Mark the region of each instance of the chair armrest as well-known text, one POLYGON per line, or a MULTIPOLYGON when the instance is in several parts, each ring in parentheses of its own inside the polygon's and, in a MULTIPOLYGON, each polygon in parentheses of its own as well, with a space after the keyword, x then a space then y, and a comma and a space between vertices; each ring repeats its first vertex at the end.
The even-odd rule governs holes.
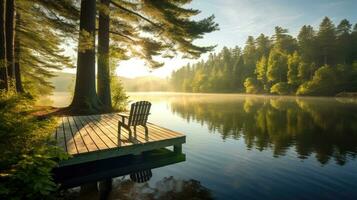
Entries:
POLYGON ((129 117, 129 114, 127 113, 118 113, 119 116, 124 117, 129 117))
POLYGON ((123 123, 125 123, 125 118, 129 118, 129 114, 125 113, 118 113, 118 115, 122 118, 121 121, 123 123))

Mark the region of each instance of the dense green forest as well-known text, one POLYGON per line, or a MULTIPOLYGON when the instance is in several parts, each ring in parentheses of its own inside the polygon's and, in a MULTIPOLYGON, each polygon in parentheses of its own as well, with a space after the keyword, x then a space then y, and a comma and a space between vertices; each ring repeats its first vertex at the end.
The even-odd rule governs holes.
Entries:
POLYGON ((201 61, 192 65, 189 64, 172 73, 171 83, 175 90, 186 92, 243 92, 255 94, 260 93, 266 94, 295 95, 324 95, 328 96, 343 92, 357 92, 357 23, 352 29, 352 24, 346 19, 342 20, 336 27, 332 21, 326 16, 321 23, 318 30, 314 30, 313 26, 307 25, 303 26, 296 38, 288 34, 288 30, 281 27, 275 27, 275 34, 271 37, 261 34, 256 38, 249 36, 243 49, 237 46, 232 49, 225 47, 218 54, 214 53, 210 54, 206 61, 201 61))

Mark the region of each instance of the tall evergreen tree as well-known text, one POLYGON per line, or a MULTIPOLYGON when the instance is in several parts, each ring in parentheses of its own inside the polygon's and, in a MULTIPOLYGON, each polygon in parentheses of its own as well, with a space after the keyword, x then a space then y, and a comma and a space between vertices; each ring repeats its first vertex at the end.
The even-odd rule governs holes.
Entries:
MULTIPOLYGON (((21 57, 20 58, 21 52, 21 43, 20 41, 21 39, 18 34, 15 35, 14 52, 14 60, 15 86, 17 92, 19 93, 23 93, 24 91, 21 74, 22 74, 21 71, 20 63, 21 57)), ((17 23, 16 26, 19 26, 20 21, 20 17, 19 13, 17 13, 16 18, 17 23)))
POLYGON ((287 76, 286 76, 288 68, 287 63, 287 55, 276 48, 273 48, 269 55, 267 71, 267 80, 271 83, 273 84, 279 82, 286 82, 287 76))
POLYGON ((268 36, 263 35, 265 34, 260 34, 256 39, 256 43, 257 57, 259 58, 263 56, 267 57, 271 48, 271 42, 268 36))
POLYGON ((296 50, 297 46, 296 41, 292 36, 288 35, 288 30, 278 26, 276 27, 275 28, 275 33, 273 36, 273 38, 275 42, 274 44, 274 48, 278 49, 283 52, 288 54, 292 53, 296 50))
POLYGON ((15 63, 14 56, 14 52, 15 32, 15 0, 7 0, 6 3, 6 24, 5 22, 6 28, 5 30, 6 34, 6 46, 7 66, 7 70, 9 79, 9 83, 12 88, 15 81, 14 76, 15 71, 14 64, 15 63))
POLYGON ((207 33, 218 30, 218 25, 213 21, 214 17, 212 16, 199 21, 194 21, 191 17, 199 14, 200 10, 189 9, 184 6, 191 1, 167 1, 163 2, 151 1, 139 1, 135 2, 123 0, 114 0, 110 1, 101 1, 104 9, 100 9, 98 51, 100 59, 98 61, 98 94, 105 107, 110 108, 110 79, 109 75, 108 58, 107 53, 115 57, 110 59, 119 60, 136 57, 145 60, 149 67, 155 68, 163 66, 163 63, 157 61, 154 57, 166 57, 171 58, 179 52, 185 57, 197 58, 203 53, 211 51, 215 46, 200 46, 193 44, 193 40, 201 38, 207 33), (109 32, 111 41, 110 51, 108 51, 109 42, 108 39, 109 32), (108 27, 109 19, 110 19, 109 29, 108 27))
POLYGON ((252 76, 254 73, 254 68, 258 58, 256 45, 255 40, 253 36, 249 36, 246 42, 245 48, 243 50, 244 69, 242 76, 252 76))
POLYGON ((7 90, 8 90, 8 80, 7 65, 6 46, 6 39, 5 28, 6 8, 6 0, 0 0, 0 89, 7 90))
POLYGON ((257 78, 257 80, 261 82, 263 91, 268 93, 269 89, 267 78, 267 69, 268 61, 266 57, 266 56, 263 55, 259 61, 257 62, 256 67, 256 71, 255 71, 257 78))
POLYGON ((288 56, 288 69, 287 76, 288 84, 290 84, 295 89, 296 89, 300 82, 298 76, 299 64, 302 62, 300 57, 298 53, 296 52, 292 53, 294 54, 288 56))
POLYGON ((308 25, 304 25, 301 29, 297 37, 298 41, 299 51, 304 62, 313 62, 313 61, 316 57, 315 52, 316 54, 316 52, 315 32, 312 26, 308 25))
POLYGON ((96 24, 96 0, 81 0, 80 17, 80 27, 78 45, 77 68, 76 80, 75 87, 74 96, 70 107, 73 112, 81 113, 94 112, 101 108, 100 102, 96 92, 95 75, 95 46, 96 24))
POLYGON ((337 51, 338 55, 336 56, 338 60, 338 63, 344 63, 342 64, 352 63, 352 42, 351 31, 352 25, 347 19, 343 19, 338 25, 336 29, 337 41, 336 40, 337 51))
POLYGON ((336 30, 335 26, 331 20, 327 17, 325 17, 321 23, 316 37, 318 49, 320 49, 319 54, 318 65, 330 65, 335 64, 336 43, 336 30))
POLYGON ((356 23, 353 28, 353 30, 351 34, 352 42, 352 54, 351 58, 352 62, 357 62, 357 23, 356 23))
POLYGON ((97 67, 98 65, 97 74, 97 83, 98 96, 105 109, 112 109, 110 82, 110 78, 109 55, 109 43, 110 37, 109 39, 110 29, 110 0, 101 0, 99 9, 98 40, 98 50, 97 67))
POLYGON ((69 67, 73 66, 71 59, 67 56, 64 56, 63 42, 76 32, 78 14, 78 10, 73 1, 54 1, 40 0, 36 1, 16 1, 16 12, 15 41, 16 45, 15 52, 16 57, 15 62, 17 70, 15 76, 16 82, 21 81, 26 82, 26 84, 16 83, 20 91, 23 84, 24 89, 33 95, 46 94, 50 93, 53 87, 48 79, 53 77, 53 70, 60 70, 65 67, 69 67))

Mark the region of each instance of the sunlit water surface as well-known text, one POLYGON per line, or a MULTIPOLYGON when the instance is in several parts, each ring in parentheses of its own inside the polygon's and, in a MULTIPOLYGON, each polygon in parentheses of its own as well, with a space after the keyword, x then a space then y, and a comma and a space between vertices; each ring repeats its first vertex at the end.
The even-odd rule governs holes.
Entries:
POLYGON ((357 101, 352 99, 275 97, 251 96, 242 95, 159 93, 129 93, 131 101, 144 100, 152 101, 152 108, 149 121, 182 133, 186 134, 186 143, 183 147, 183 151, 186 155, 187 161, 152 170, 153 176, 147 183, 142 184, 130 182, 127 178, 116 178, 111 198, 129 197, 137 199, 161 198, 185 194, 191 194, 196 197, 222 199, 357 199, 357 101))

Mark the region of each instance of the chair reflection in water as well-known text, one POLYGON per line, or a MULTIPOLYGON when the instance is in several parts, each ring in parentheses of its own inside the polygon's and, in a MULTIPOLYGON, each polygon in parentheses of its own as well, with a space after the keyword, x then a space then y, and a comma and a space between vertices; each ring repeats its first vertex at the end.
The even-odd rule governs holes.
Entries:
POLYGON ((136 138, 136 126, 140 126, 144 127, 145 131, 145 140, 148 140, 148 128, 146 125, 148 117, 150 113, 151 103, 147 101, 139 101, 132 104, 131 105, 130 113, 128 114, 123 113, 119 113, 119 116, 121 116, 121 119, 118 123, 118 132, 119 136, 118 139, 120 139, 121 131, 121 127, 125 128, 129 133, 129 139, 132 140, 132 132, 131 127, 133 127, 134 131, 134 135, 136 138))
POLYGON ((138 183, 144 183, 150 180, 152 176, 152 172, 151 169, 147 169, 143 170, 135 172, 130 173, 130 179, 135 182, 138 183))

